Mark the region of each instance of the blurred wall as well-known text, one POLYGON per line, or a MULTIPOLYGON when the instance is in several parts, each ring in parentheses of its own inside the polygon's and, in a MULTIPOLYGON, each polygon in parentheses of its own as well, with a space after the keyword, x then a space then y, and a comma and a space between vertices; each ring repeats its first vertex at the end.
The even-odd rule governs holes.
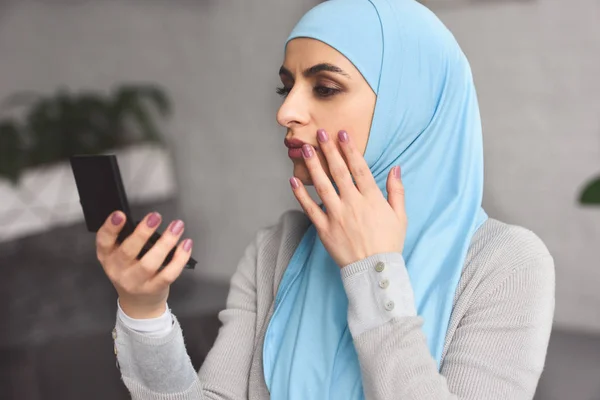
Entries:
MULTIPOLYGON (((196 240, 194 255, 199 261, 197 276, 225 281, 230 277, 244 248, 259 227, 275 222, 281 212, 296 205, 287 183, 291 168, 282 144, 284 131, 275 124, 275 112, 280 100, 274 94, 284 39, 296 20, 317 1, 253 1, 179 0, 166 2, 137 0, 89 2, 70 0, 48 2, 19 0, 0 2, 0 98, 17 89, 49 91, 62 82, 76 88, 90 87, 105 88, 116 82, 128 80, 153 80, 167 86, 175 101, 176 115, 170 126, 181 196, 182 216, 188 224, 187 233, 196 240)), ((600 67, 600 3, 596 0, 539 0, 531 2, 439 9, 439 15, 454 32, 471 61, 479 93, 484 124, 486 155, 486 207, 491 216, 528 227, 541 236, 555 257, 557 269, 557 325, 600 331, 600 295, 596 285, 600 282, 600 208, 582 211, 574 202, 583 181, 600 171, 600 80, 596 77, 600 67)))

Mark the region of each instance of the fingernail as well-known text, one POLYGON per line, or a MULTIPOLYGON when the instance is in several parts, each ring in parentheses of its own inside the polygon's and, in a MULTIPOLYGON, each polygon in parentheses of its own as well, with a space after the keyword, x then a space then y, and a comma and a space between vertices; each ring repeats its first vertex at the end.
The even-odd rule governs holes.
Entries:
POLYGON ((347 142, 348 140, 348 136, 347 132, 342 130, 338 134, 339 140, 342 142, 347 142))
POLYGON ((123 218, 121 214, 119 213, 114 213, 111 218, 111 221, 114 226, 119 225, 123 220, 123 218))
POLYGON ((161 217, 159 213, 155 212, 154 212, 148 217, 147 222, 147 226, 151 228, 153 228, 157 226, 160 222, 161 221, 161 217))
POLYGON ((312 157, 313 153, 312 146, 306 144, 302 146, 302 151, 305 158, 309 158, 312 157))
POLYGON ((183 244, 182 248, 183 246, 184 251, 189 252, 191 250, 193 243, 192 239, 188 239, 184 240, 183 244))
POLYGON ((319 129, 317 132, 317 136, 319 141, 323 143, 327 142, 328 138, 328 136, 325 130, 323 129, 319 129))
POLYGON ((292 177, 291 179, 290 177, 290 183, 293 189, 297 189, 299 186, 298 182, 297 182, 296 178, 292 177))
POLYGON ((396 166, 395 168, 394 166, 394 174, 397 179, 400 179, 401 175, 401 171, 400 166, 396 166))
POLYGON ((184 227, 184 222, 180 220, 176 220, 171 224, 170 231, 175 235, 179 235, 182 231, 184 227))

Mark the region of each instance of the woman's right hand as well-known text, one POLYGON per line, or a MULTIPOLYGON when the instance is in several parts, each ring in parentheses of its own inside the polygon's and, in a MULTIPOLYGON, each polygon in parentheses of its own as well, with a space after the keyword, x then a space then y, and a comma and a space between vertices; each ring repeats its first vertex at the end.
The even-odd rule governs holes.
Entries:
POLYGON ((102 265, 105 272, 119 294, 119 303, 122 309, 129 317, 137 319, 145 319, 158 317, 164 313, 171 283, 177 279, 191 256, 192 240, 188 238, 179 244, 172 259, 169 264, 159 271, 164 260, 168 254, 177 244, 184 230, 184 224, 181 220, 173 221, 155 244, 144 255, 140 260, 136 258, 145 244, 161 223, 161 216, 157 213, 150 213, 138 225, 132 234, 127 237, 120 245, 116 242, 118 235, 124 225, 126 217, 122 211, 115 211, 97 232, 96 239, 97 258, 102 265))

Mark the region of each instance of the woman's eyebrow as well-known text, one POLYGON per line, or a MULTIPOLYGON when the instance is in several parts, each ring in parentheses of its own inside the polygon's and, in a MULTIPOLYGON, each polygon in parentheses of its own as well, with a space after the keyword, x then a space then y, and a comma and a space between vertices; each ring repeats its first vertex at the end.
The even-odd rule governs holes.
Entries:
POLYGON ((323 71, 335 73, 345 76, 349 78, 351 77, 340 68, 332 64, 326 63, 321 63, 313 66, 305 70, 302 74, 306 77, 310 77, 315 75, 318 73, 323 71))
MULTIPOLYGON (((350 76, 340 68, 332 64, 328 63, 321 63, 313 66, 303 71, 303 75, 308 78, 313 76, 320 72, 324 71, 329 72, 336 73, 350 78, 350 76)), ((291 79, 294 79, 293 73, 283 66, 280 67, 279 74, 281 76, 285 76, 291 79)))
POLYGON ((288 69, 283 66, 281 66, 279 71, 279 75, 282 76, 288 77, 289 79, 293 80, 294 78, 293 74, 288 69))

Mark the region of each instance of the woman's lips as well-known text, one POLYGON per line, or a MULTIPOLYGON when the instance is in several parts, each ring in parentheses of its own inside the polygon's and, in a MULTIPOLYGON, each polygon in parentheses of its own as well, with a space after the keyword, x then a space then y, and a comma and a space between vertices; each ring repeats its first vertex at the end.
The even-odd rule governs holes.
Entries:
MULTIPOLYGON (((299 159, 303 158, 302 151, 302 146, 306 143, 298 139, 287 139, 287 137, 284 141, 285 146, 288 147, 288 156, 293 159, 299 159)), ((313 146, 317 152, 319 148, 317 148, 313 146)))
POLYGON ((303 158, 302 151, 302 149, 300 148, 290 148, 288 151, 288 156, 293 159, 299 159, 303 158))

